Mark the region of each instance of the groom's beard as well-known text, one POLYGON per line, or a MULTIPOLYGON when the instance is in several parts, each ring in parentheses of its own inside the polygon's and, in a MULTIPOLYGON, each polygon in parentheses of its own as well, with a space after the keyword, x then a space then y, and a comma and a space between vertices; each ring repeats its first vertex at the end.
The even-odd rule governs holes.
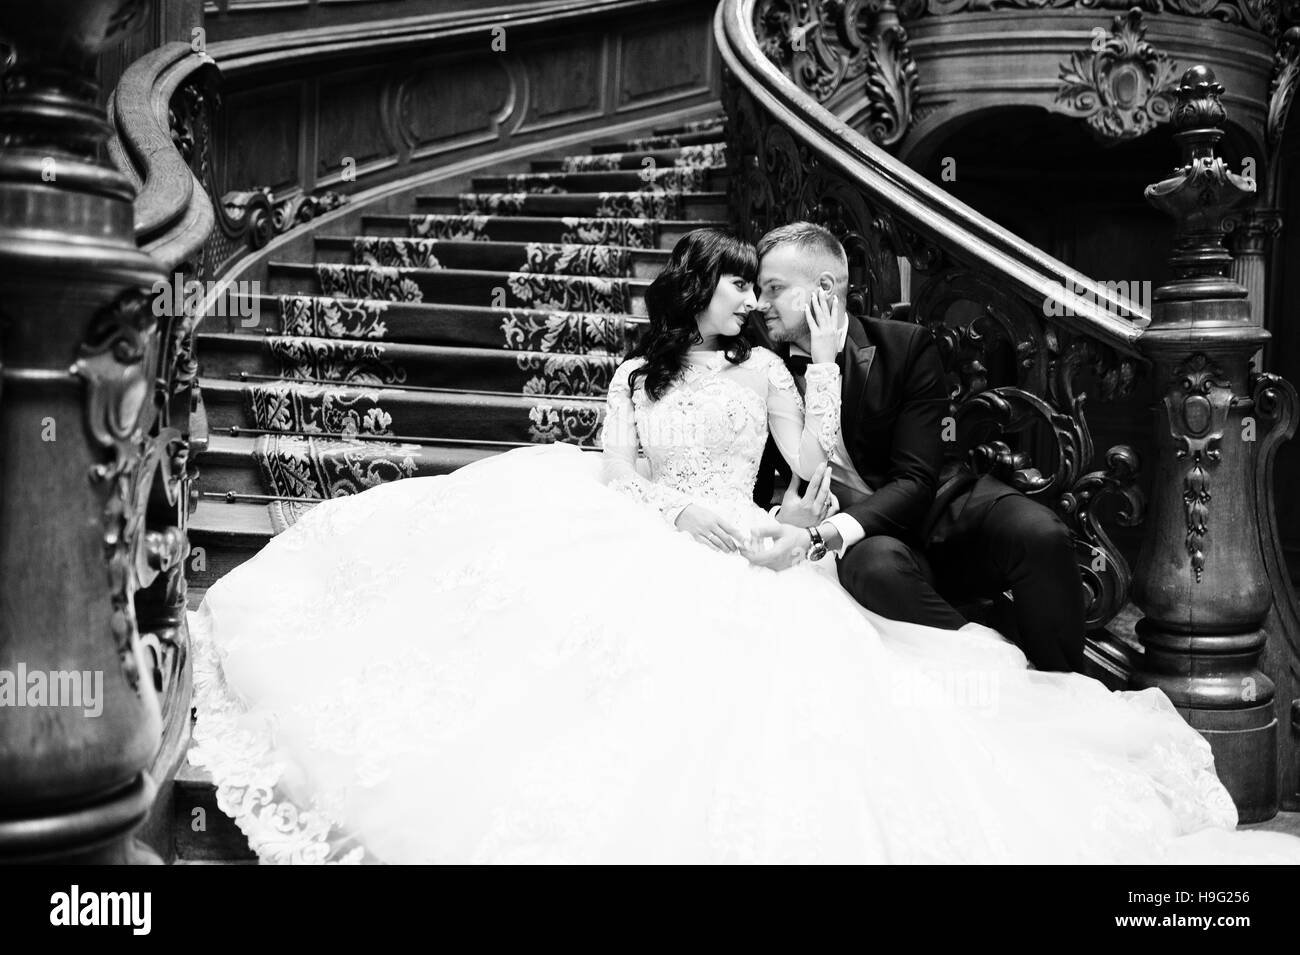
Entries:
POLYGON ((806 324, 796 328, 787 327, 778 320, 769 325, 764 324, 764 330, 767 334, 768 339, 775 344, 796 344, 807 337, 809 333, 806 324))
POLYGON ((776 350, 774 346, 779 344, 784 340, 773 335, 769 330, 765 313, 753 309, 748 315, 745 327, 742 331, 742 335, 753 344, 766 347, 770 350, 776 350))

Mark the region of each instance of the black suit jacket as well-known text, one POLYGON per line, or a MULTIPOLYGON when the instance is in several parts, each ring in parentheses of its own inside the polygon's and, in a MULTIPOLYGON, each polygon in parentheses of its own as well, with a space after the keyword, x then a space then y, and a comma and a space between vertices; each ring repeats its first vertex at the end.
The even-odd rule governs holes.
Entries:
MULTIPOLYGON (((856 470, 874 493, 862 501, 841 507, 861 524, 867 536, 887 535, 922 547, 954 517, 950 503, 976 482, 977 476, 956 458, 945 461, 944 418, 949 414, 949 397, 943 366, 932 334, 924 327, 901 321, 850 316, 847 340, 839 358, 842 380, 842 430, 848 454, 856 470)), ((764 507, 771 500, 777 472, 790 473, 770 439, 754 499, 764 507)))

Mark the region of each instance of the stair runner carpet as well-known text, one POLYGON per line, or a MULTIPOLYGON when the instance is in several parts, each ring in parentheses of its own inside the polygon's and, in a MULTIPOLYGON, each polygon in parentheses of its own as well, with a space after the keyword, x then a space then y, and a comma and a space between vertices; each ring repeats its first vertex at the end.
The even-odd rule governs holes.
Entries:
POLYGON ((643 291, 677 236, 695 226, 722 223, 692 214, 693 197, 725 192, 726 158, 720 119, 715 118, 560 159, 533 163, 534 172, 478 175, 466 193, 418 201, 438 211, 372 218, 380 228, 347 238, 318 237, 312 263, 271 263, 271 294, 260 297, 261 328, 205 329, 198 346, 212 431, 239 445, 216 474, 237 474, 243 460, 256 472, 259 494, 242 478, 229 488, 206 486, 204 492, 269 508, 270 530, 278 534, 318 501, 408 477, 441 473, 510 447, 561 440, 596 447, 608 382, 644 323, 643 291))

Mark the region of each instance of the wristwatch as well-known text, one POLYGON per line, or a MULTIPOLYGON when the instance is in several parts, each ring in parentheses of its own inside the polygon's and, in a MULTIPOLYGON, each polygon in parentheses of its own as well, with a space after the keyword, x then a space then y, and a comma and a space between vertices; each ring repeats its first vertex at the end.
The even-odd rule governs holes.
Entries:
POLYGON ((820 560, 829 552, 825 541, 820 532, 816 526, 806 528, 810 535, 811 543, 807 556, 808 560, 813 561, 820 560))

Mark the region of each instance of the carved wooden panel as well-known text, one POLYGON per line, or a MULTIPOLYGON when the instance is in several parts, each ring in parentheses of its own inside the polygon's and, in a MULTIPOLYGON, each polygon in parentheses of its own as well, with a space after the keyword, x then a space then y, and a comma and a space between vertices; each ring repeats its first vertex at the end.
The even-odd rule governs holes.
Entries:
POLYGON ((599 34, 587 34, 572 38, 562 46, 552 45, 529 48, 524 67, 527 78, 529 97, 524 121, 514 132, 523 133, 545 129, 567 122, 599 116, 602 112, 605 96, 607 43, 599 34))
POLYGON ((377 68, 321 78, 317 90, 316 159, 315 168, 318 185, 326 185, 343 180, 346 162, 351 159, 354 172, 370 171, 394 164, 396 147, 382 107, 386 100, 386 73, 377 68))
POLYGON ((619 110, 636 108, 688 96, 708 88, 715 68, 715 46, 711 36, 701 30, 690 20, 676 20, 648 29, 627 30, 618 36, 616 68, 619 110))
POLYGON ((269 186, 274 190, 297 184, 300 165, 302 97, 301 84, 295 82, 227 95, 224 100, 222 132, 216 139, 220 145, 219 182, 222 191, 246 188, 251 184, 269 186), (248 135, 255 129, 256 136, 248 135))
POLYGON ((449 62, 445 60, 431 61, 421 65, 400 82, 396 95, 396 122, 399 134, 412 148, 412 155, 418 158, 477 143, 495 140, 499 134, 499 128, 520 105, 520 71, 515 63, 504 56, 493 54, 463 58, 449 62))

